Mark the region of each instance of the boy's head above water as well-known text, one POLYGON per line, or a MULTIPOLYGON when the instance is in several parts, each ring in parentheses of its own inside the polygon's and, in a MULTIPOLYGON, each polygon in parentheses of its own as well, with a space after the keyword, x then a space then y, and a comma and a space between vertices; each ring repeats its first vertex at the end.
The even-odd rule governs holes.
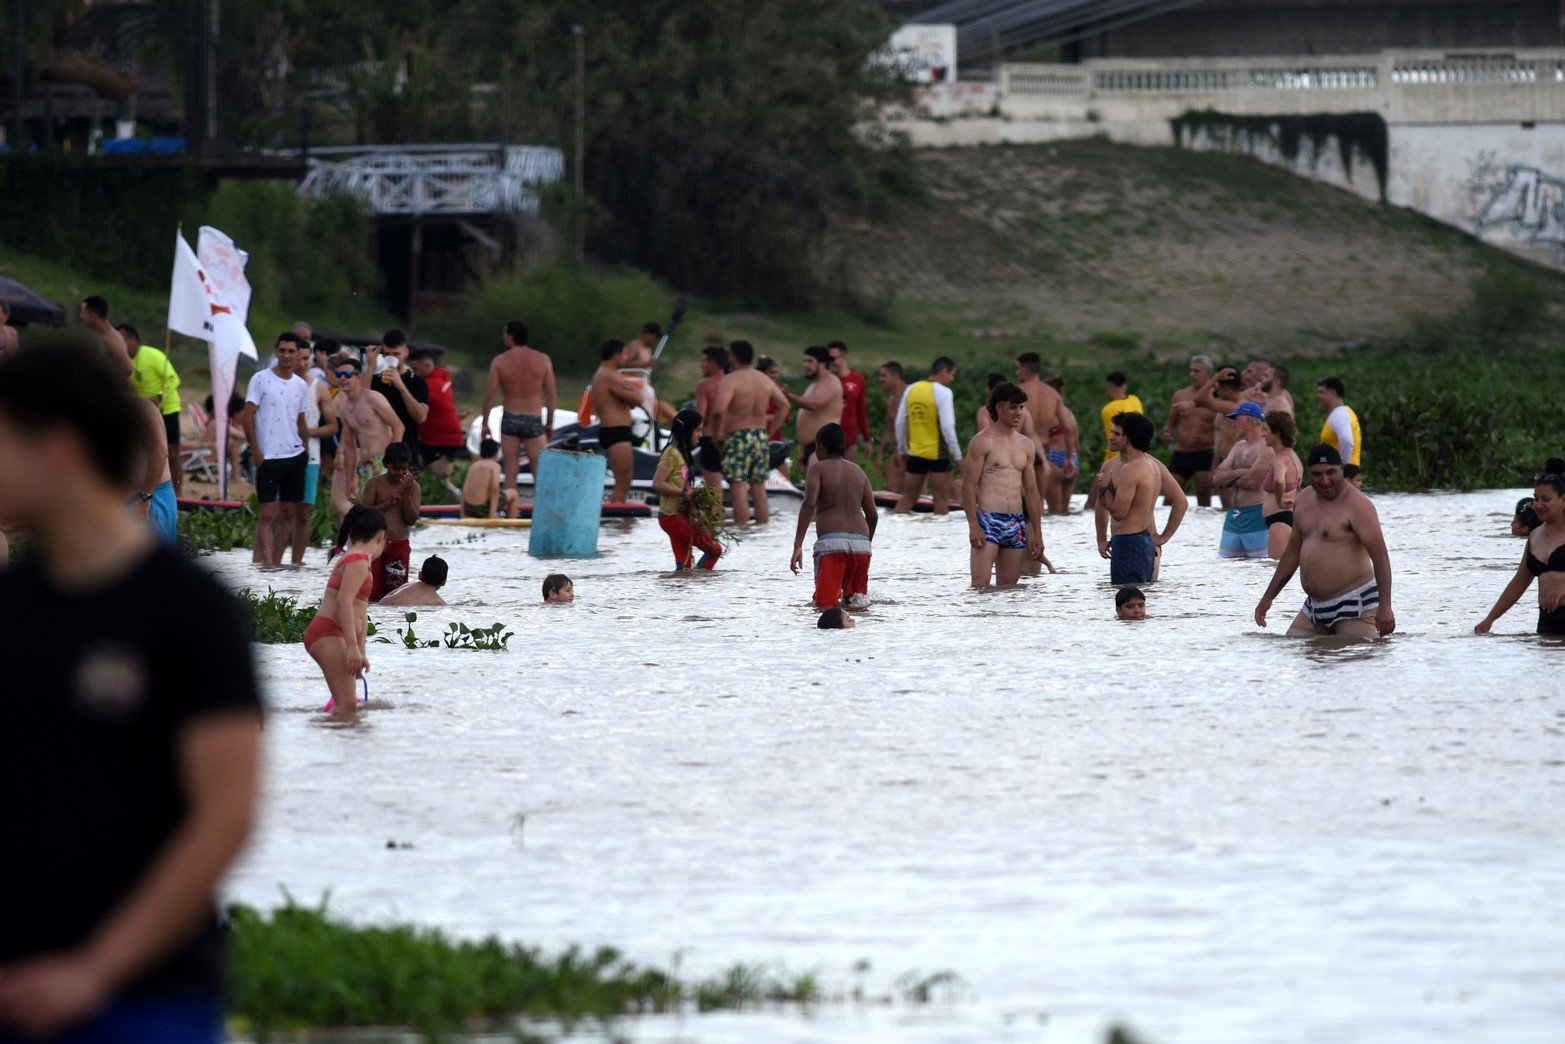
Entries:
POLYGON ((1132 586, 1127 586, 1118 590, 1115 597, 1116 613, 1117 617, 1122 620, 1146 620, 1146 602, 1144 594, 1139 588, 1132 586))
POLYGON ((544 579, 542 586, 543 602, 555 604, 571 603, 574 599, 573 583, 569 577, 564 574, 551 574, 544 579))

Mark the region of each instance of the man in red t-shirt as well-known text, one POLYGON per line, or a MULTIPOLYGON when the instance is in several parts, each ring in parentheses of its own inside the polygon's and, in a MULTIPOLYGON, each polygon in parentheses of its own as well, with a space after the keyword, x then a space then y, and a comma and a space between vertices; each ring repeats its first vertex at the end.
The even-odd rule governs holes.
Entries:
POLYGON ((847 443, 846 456, 847 460, 856 460, 859 443, 872 444, 873 440, 868 419, 865 394, 866 382, 864 376, 849 369, 846 359, 848 349, 844 342, 833 339, 827 346, 831 361, 831 369, 841 382, 844 394, 844 406, 841 423, 847 443))
POLYGON ((435 349, 421 348, 410 352, 408 359, 409 368, 427 383, 429 390, 428 415, 419 428, 421 460, 443 482, 448 483, 456 457, 464 452, 464 436, 462 425, 470 411, 457 412, 453 388, 450 372, 437 364, 435 349))

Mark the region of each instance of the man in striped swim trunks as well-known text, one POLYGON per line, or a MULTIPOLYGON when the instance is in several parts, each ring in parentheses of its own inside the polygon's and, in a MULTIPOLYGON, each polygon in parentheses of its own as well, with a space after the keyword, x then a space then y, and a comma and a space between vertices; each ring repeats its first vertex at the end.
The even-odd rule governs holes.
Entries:
POLYGON ((1374 503, 1343 478, 1341 456, 1335 448, 1323 444, 1312 448, 1305 461, 1311 485, 1299 493, 1295 508, 1295 524, 1290 540, 1278 561, 1274 575, 1253 615, 1258 625, 1264 627, 1271 604, 1297 570, 1307 598, 1286 634, 1292 636, 1340 635, 1363 640, 1387 636, 1396 629, 1391 600, 1392 576, 1389 556, 1374 503))

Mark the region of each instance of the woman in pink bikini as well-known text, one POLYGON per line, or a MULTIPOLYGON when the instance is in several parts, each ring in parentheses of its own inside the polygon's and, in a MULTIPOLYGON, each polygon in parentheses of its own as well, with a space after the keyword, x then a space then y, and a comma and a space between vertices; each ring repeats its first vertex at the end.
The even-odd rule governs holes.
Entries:
POLYGON ((1274 451, 1274 461, 1262 483, 1262 512, 1268 535, 1268 556, 1276 560, 1287 546, 1293 527, 1293 510, 1303 472, 1302 463, 1293 448, 1297 434, 1297 425, 1292 415, 1282 411, 1272 411, 1265 414, 1264 443, 1274 451))
POLYGON ((325 708, 335 719, 352 720, 357 709, 354 681, 370 668, 366 653, 367 607, 371 589, 370 564, 385 549, 387 522, 381 511, 359 505, 352 507, 343 519, 332 557, 346 550, 328 579, 322 603, 302 638, 306 652, 319 664, 332 697, 325 708))

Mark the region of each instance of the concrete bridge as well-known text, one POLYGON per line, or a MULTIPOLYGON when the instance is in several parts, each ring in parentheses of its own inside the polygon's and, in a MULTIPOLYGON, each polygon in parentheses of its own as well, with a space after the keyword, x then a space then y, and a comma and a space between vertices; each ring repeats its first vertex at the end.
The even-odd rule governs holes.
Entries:
POLYGON ((940 85, 921 94, 918 110, 890 121, 920 147, 1043 142, 1094 136, 1139 145, 1175 145, 1174 121, 1193 113, 1217 113, 1193 122, 1184 143, 1190 147, 1244 151, 1298 173, 1421 212, 1478 235, 1490 243, 1558 268, 1565 265, 1565 49, 1383 52, 1377 55, 1178 59, 1091 59, 1078 64, 1002 64, 993 83, 940 85), (1378 117, 1384 127, 1384 155, 1360 135, 1332 131, 1331 117, 1378 117), (1305 118, 1314 118, 1302 139, 1297 129, 1305 118))

